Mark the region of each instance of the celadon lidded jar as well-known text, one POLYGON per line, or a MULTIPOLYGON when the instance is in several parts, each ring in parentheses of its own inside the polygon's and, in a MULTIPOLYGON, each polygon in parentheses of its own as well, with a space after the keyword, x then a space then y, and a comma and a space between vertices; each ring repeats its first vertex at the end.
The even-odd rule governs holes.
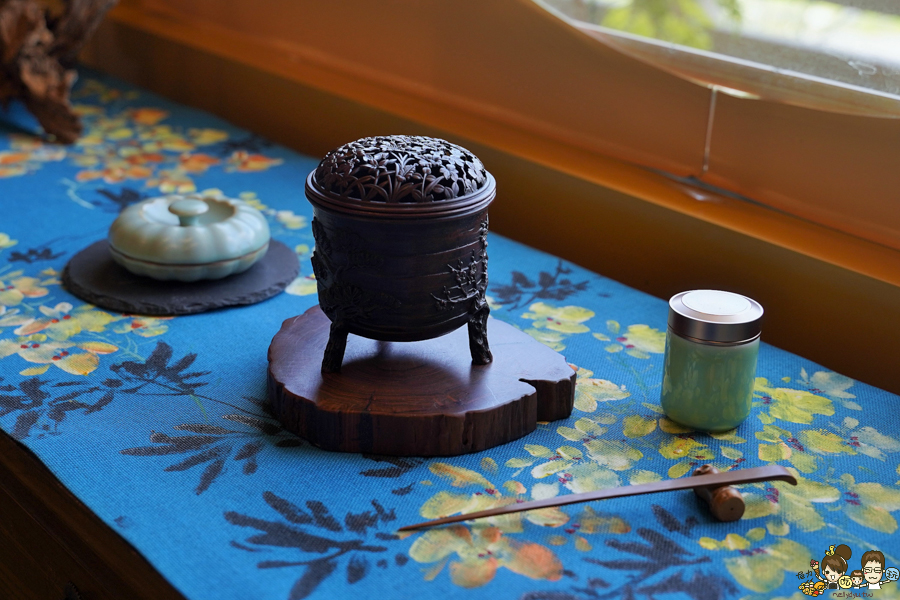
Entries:
POLYGON ((171 195, 147 200, 127 207, 111 225, 108 236, 112 259, 133 273, 161 280, 195 281, 203 279, 218 279, 247 270, 264 256, 269 246, 270 233, 267 221, 259 211, 246 203, 235 199, 188 194, 184 195, 171 195))

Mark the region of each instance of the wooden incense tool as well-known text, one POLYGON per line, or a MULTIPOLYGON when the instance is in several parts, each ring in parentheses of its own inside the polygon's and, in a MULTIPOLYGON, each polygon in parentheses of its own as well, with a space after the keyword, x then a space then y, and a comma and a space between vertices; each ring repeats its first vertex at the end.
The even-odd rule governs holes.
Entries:
MULTIPOLYGON (((697 496, 705 501, 714 517, 720 521, 727 522, 736 521, 740 519, 744 512, 745 506, 741 493, 729 485, 724 485, 720 487, 694 487, 694 491, 697 496)), ((719 470, 708 464, 704 464, 693 472, 694 477, 711 474, 720 474, 719 470)), ((793 480, 791 484, 797 484, 793 480)))
POLYGON ((650 483, 569 495, 528 502, 517 503, 482 511, 447 517, 399 528, 398 531, 408 531, 452 523, 519 512, 536 509, 554 507, 605 499, 648 494, 686 489, 692 489, 710 505, 712 514, 719 520, 732 521, 740 518, 744 509, 743 501, 739 492, 727 486, 765 481, 780 480, 796 485, 796 478, 782 466, 776 465, 722 472, 709 465, 704 465, 695 471, 692 477, 666 480, 650 483))

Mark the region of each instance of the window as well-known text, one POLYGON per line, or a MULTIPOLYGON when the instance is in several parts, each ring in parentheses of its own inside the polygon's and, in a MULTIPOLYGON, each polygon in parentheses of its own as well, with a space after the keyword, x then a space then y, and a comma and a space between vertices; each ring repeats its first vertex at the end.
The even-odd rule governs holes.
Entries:
POLYGON ((589 34, 629 54, 707 85, 717 85, 740 95, 769 98, 799 105, 853 114, 900 117, 900 3, 868 0, 846 0, 840 3, 811 0, 679 0, 671 3, 642 0, 546 0, 546 6, 589 34))
POLYGON ((900 200, 894 191, 900 182, 888 158, 897 151, 900 109, 900 4, 875 0, 828 2, 816 0, 679 0, 671 2, 648 0, 548 0, 542 5, 583 32, 614 49, 709 89, 711 94, 702 169, 694 177, 796 216, 900 250, 900 200), (769 102, 755 107, 750 99, 761 99, 769 102))

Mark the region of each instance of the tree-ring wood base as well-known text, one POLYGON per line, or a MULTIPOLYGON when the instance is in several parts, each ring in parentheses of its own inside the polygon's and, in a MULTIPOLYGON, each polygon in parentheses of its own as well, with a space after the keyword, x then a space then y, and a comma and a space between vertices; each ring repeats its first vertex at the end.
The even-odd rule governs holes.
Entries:
POLYGON ((472 365, 465 327, 438 338, 416 342, 379 342, 350 334, 341 373, 322 373, 320 369, 331 323, 317 305, 299 316, 286 320, 268 348, 268 394, 276 415, 286 428, 326 450, 401 456, 449 456, 481 451, 519 438, 534 430, 538 421, 552 421, 570 416, 574 404, 575 372, 559 354, 510 325, 495 319, 488 319, 488 336, 495 360, 488 365, 472 365))

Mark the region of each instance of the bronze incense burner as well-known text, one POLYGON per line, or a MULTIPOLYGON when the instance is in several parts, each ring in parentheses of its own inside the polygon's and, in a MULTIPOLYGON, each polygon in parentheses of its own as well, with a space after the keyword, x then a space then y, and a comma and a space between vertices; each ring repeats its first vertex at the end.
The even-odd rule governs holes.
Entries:
POLYGON ((468 323, 469 344, 473 363, 481 365, 492 362, 487 336, 488 305, 486 301, 488 209, 496 194, 496 183, 478 159, 466 149, 443 140, 417 136, 386 136, 361 139, 330 151, 306 180, 306 196, 314 208, 313 233, 317 244, 312 259, 321 309, 332 322, 321 371, 339 373, 349 333, 379 341, 420 341, 442 336, 468 323))
POLYGON ((268 393, 274 413, 286 429, 327 450, 402 456, 451 456, 484 450, 522 437, 536 428, 538 422, 569 417, 573 407, 576 374, 565 358, 510 324, 489 320, 487 258, 488 207, 496 196, 494 179, 472 153, 446 141, 425 137, 389 136, 362 139, 330 151, 306 180, 306 194, 314 209, 312 227, 316 245, 312 260, 318 286, 319 305, 284 321, 268 349, 268 393), (494 358, 488 344, 488 323, 492 342, 504 350, 494 358))

